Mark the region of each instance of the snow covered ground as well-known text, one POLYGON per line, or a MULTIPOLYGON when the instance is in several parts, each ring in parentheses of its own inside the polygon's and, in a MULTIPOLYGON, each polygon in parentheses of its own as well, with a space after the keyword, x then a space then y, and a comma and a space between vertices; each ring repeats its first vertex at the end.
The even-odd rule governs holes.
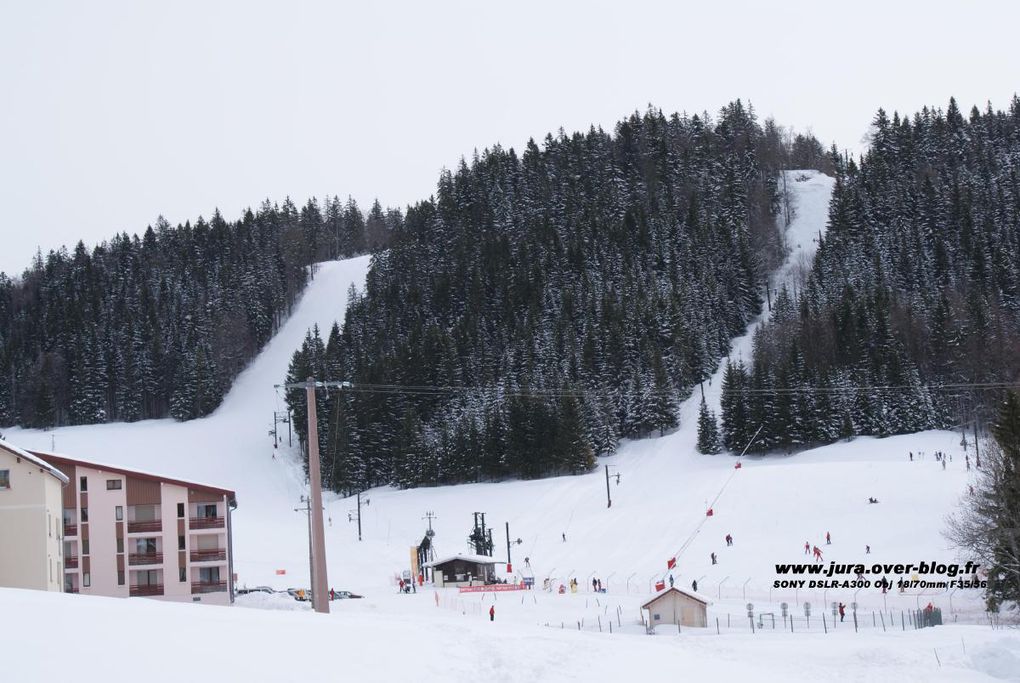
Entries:
MULTIPOLYGON (((775 563, 805 561, 804 541, 821 546, 826 562, 951 562, 957 558, 940 533, 969 481, 959 434, 936 432, 840 443, 790 456, 746 457, 701 456, 694 449, 699 394, 682 404, 680 429, 664 437, 626 443, 591 475, 398 491, 387 487, 363 493, 363 542, 348 517, 355 500, 327 497, 328 584, 367 596, 333 603, 333 617, 307 614, 307 607, 279 594, 241 596, 239 605, 277 610, 211 608, 0 591, 0 623, 39 623, 49 616, 134 614, 168 633, 194 633, 193 612, 224 626, 222 640, 238 656, 219 662, 211 644, 193 640, 187 666, 224 667, 228 679, 285 680, 297 665, 325 676, 332 658, 347 672, 377 680, 424 670, 426 680, 445 672, 453 681, 481 675, 499 680, 601 680, 677 670, 719 679, 800 680, 828 674, 852 679, 969 680, 1020 672, 1020 639, 979 625, 913 631, 900 628, 903 611, 932 602, 960 624, 982 624, 981 597, 973 590, 911 589, 903 592, 774 589, 775 563), (545 592, 459 595, 449 590, 398 596, 394 581, 426 529, 425 511, 433 511, 437 554, 466 553, 473 512, 482 511, 494 532, 497 559, 506 558, 505 522, 510 524, 514 568, 557 586, 573 577, 582 585, 578 595, 545 592), (662 626, 658 638, 645 638, 638 611, 656 581, 671 573, 680 588, 697 581, 700 592, 712 600, 708 621, 721 629, 675 638, 662 626), (800 618, 793 634, 780 628, 750 635, 745 603, 779 616, 782 601, 800 618), (860 634, 844 626, 822 633, 822 606, 833 601, 858 602, 860 634), (612 505, 607 507, 604 465, 610 466, 612 505), (607 594, 590 593, 590 578, 601 578, 607 594), (937 449, 953 456, 945 469, 933 457, 937 449), (486 621, 488 606, 497 606, 497 624, 486 621), (805 601, 814 607, 810 625, 803 615, 805 601), (883 632, 878 614, 896 626, 883 632), (678 566, 669 573, 665 562, 676 555, 678 566), (385 657, 395 647, 408 656, 385 657)), ((342 316, 349 284, 363 284, 368 258, 323 264, 287 324, 237 381, 219 409, 207 419, 34 430, 4 429, 7 440, 26 448, 60 452, 236 489, 235 566, 241 585, 308 586, 307 521, 295 508, 305 487, 295 448, 272 457, 272 412, 284 406, 273 385, 283 380, 291 354, 312 323, 325 329, 342 316)), ((791 172, 788 179, 797 214, 785 234, 792 253, 772 284, 795 283, 825 226, 832 179, 813 172, 791 172)), ((111 616, 96 617, 97 628, 88 630, 74 648, 110 642, 111 616)), ((733 343, 732 356, 749 358, 754 323, 733 343)), ((722 364, 705 391, 711 405, 718 409, 722 364)), ((179 680, 182 671, 170 667, 155 674, 179 680)), ((35 647, 34 639, 18 637, 17 650, 35 647)), ((144 638, 140 632, 118 635, 118 641, 144 638)))

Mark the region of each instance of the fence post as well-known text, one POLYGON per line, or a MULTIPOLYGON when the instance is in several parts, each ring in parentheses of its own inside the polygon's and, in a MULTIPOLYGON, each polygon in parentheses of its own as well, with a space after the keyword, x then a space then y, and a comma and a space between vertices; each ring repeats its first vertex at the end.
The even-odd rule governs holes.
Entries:
POLYGON ((857 614, 855 610, 853 613, 854 620, 855 632, 856 634, 858 631, 858 627, 857 614))
POLYGON ((719 635, 720 634, 719 619, 720 618, 716 617, 717 635, 719 635))
POLYGON ((883 626, 883 632, 886 632, 886 623, 884 617, 884 613, 880 613, 883 626))
POLYGON ((750 624, 752 632, 753 633, 755 632, 753 615, 752 617, 749 617, 750 624))
POLYGON ((823 623, 823 628, 825 633, 827 634, 827 623, 824 611, 824 609, 822 613, 823 623))
POLYGON ((901 630, 905 632, 905 619, 903 611, 901 609, 901 630))
POLYGON ((873 628, 877 628, 877 626, 876 615, 874 611, 873 612, 873 628))
POLYGON ((599 630, 600 634, 602 631, 601 620, 600 616, 597 616, 599 630))

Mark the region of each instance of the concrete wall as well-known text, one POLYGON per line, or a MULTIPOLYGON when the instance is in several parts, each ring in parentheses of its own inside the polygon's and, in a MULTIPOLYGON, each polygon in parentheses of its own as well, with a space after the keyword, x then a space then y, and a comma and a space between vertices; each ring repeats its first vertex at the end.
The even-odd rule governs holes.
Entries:
POLYGON ((59 591, 63 589, 63 557, 61 509, 62 482, 35 463, 0 448, 0 469, 9 470, 10 488, 0 490, 0 586, 59 591))

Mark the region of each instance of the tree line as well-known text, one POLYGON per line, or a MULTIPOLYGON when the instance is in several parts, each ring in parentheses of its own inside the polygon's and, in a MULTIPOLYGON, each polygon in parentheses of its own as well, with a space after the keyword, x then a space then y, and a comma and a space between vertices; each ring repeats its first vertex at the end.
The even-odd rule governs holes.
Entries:
POLYGON ((42 427, 168 417, 184 420, 204 416, 217 407, 233 379, 268 341, 288 314, 310 275, 307 265, 385 247, 402 218, 400 212, 383 210, 377 202, 365 216, 354 201, 332 198, 320 204, 315 198, 299 208, 288 199, 281 206, 267 202, 233 222, 226 221, 217 210, 207 222, 203 218, 174 227, 161 218, 139 235, 120 234, 88 250, 83 243, 38 255, 20 277, 12 278, 0 273, 0 423, 42 427))

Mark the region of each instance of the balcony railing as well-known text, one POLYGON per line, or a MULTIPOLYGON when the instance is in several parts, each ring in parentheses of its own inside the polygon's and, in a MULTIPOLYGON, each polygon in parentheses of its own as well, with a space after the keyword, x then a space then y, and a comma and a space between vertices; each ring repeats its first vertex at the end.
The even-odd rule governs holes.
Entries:
POLYGON ((128 532, 131 533, 154 532, 162 531, 162 524, 161 520, 153 520, 149 521, 128 521, 128 532))
POLYGON ((63 529, 63 533, 64 537, 76 537, 78 533, 78 524, 64 524, 63 529))
POLYGON ((156 596, 163 595, 163 584, 150 584, 148 585, 131 585, 129 592, 130 596, 156 596))
POLYGON ((72 593, 76 594, 80 592, 78 587, 65 587, 64 592, 67 593, 72 593))
POLYGON ((225 561, 226 557, 226 553, 225 549, 214 549, 210 550, 193 550, 190 555, 191 562, 202 562, 225 561))
POLYGON ((225 521, 223 517, 192 517, 190 520, 190 529, 202 529, 223 528, 225 525, 225 521))
POLYGON ((163 553, 135 553, 129 554, 129 564, 134 565, 140 565, 161 564, 163 561, 163 553))
POLYGON ((65 569, 74 569, 78 568, 79 564, 79 560, 78 556, 66 556, 64 565, 65 569))
POLYGON ((226 581, 212 582, 192 582, 191 586, 193 594, 203 593, 222 592, 226 591, 226 581))

